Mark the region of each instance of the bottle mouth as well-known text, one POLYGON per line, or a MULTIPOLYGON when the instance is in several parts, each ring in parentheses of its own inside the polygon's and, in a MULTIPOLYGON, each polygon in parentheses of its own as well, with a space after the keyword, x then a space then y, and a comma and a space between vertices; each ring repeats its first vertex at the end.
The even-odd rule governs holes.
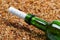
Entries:
POLYGON ((9 7, 8 10, 9 12, 23 19, 25 19, 26 15, 27 14, 13 7, 9 7))

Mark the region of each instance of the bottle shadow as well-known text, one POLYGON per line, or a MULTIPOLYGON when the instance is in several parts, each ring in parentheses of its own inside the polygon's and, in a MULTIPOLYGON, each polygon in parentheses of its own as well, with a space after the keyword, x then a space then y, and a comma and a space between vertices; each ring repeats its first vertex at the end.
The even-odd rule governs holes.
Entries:
POLYGON ((8 20, 4 20, 4 23, 8 26, 13 26, 13 27, 21 30, 25 30, 23 31, 30 33, 28 34, 34 37, 41 38, 45 37, 45 35, 37 33, 34 31, 33 31, 26 27, 16 22, 15 23, 7 21, 8 20))

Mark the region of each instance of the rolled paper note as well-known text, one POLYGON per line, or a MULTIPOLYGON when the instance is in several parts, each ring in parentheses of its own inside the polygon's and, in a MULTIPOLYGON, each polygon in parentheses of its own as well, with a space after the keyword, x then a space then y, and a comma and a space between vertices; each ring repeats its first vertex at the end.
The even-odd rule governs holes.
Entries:
POLYGON ((19 10, 14 8, 15 7, 10 7, 9 6, 8 11, 13 14, 18 16, 19 17, 23 19, 25 19, 25 18, 27 14, 19 10))

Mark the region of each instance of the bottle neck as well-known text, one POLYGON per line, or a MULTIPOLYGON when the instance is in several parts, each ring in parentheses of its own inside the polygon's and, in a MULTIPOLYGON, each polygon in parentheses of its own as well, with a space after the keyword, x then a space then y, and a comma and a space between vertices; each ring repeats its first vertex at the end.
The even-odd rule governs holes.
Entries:
POLYGON ((39 29, 44 30, 42 31, 46 31, 46 28, 48 24, 46 21, 34 16, 35 15, 29 14, 27 14, 26 18, 25 16, 25 21, 29 24, 33 25, 39 29))

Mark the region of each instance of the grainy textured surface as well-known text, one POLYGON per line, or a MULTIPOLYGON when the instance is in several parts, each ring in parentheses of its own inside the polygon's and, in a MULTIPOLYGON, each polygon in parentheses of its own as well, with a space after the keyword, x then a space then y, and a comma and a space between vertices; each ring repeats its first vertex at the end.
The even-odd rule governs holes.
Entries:
POLYGON ((44 35, 46 34, 44 32, 38 29, 31 25, 29 25, 26 23, 25 23, 23 19, 16 17, 18 16, 13 15, 8 12, 7 11, 8 7, 11 6, 12 6, 24 12, 33 14, 37 16, 38 16, 38 17, 50 22, 51 21, 56 19, 60 20, 60 0, 0 0, 0 40, 46 40, 46 37, 44 35))

